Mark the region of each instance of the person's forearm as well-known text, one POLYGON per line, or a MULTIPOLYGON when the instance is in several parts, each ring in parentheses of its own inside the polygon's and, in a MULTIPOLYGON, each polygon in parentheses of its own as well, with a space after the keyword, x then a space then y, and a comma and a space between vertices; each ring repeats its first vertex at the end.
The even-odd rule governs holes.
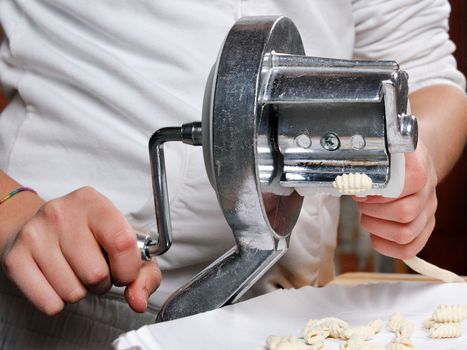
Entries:
POLYGON ((448 174, 462 153, 467 139, 467 96, 463 92, 456 88, 448 85, 437 85, 421 89, 411 94, 409 98, 411 104, 412 114, 417 117, 419 126, 419 137, 429 150, 434 162, 439 182, 448 174))
MULTIPOLYGON (((24 224, 28 219, 32 217, 43 204, 43 200, 37 195, 31 192, 26 192, 26 191, 17 194, 0 205, 0 251, 11 235, 15 234, 24 224)), ((0 198, 6 195, 12 191, 23 186, 1 171, 0 172, 0 198)))

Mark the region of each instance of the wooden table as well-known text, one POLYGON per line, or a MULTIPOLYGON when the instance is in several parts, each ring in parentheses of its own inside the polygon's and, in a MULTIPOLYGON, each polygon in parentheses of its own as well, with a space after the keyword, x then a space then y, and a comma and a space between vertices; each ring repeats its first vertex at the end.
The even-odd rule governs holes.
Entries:
MULTIPOLYGON (((408 281, 417 282, 442 283, 438 280, 434 279, 424 276, 416 274, 387 273, 378 273, 356 272, 352 272, 350 273, 345 273, 337 276, 328 284, 351 285, 363 284, 372 283, 389 283, 406 282, 408 281)), ((464 278, 467 282, 467 277, 463 277, 464 278)))

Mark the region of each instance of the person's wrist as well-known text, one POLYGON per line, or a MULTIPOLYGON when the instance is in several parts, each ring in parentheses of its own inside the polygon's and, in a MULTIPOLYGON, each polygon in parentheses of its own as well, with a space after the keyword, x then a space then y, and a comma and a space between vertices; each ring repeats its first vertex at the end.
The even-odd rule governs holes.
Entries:
MULTIPOLYGON (((0 250, 10 241, 12 236, 19 232, 26 222, 35 215, 35 214, 44 203, 44 202, 36 193, 28 191, 22 191, 24 192, 18 193, 0 205, 0 222, 2 223, 0 226, 0 250)), ((0 197, 4 197, 9 193, 22 186, 12 184, 12 185, 1 189, 0 197)))

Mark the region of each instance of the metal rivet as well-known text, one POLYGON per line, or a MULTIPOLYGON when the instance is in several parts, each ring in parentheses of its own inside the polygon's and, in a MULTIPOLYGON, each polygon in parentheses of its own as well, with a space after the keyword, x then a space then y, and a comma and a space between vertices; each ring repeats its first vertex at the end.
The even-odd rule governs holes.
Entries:
POLYGON ((356 150, 360 150, 364 148, 366 146, 366 142, 363 136, 358 134, 351 136, 351 147, 356 150))
POLYGON ((320 143, 323 148, 327 150, 332 151, 337 150, 340 146, 340 141, 338 137, 335 133, 329 132, 327 133, 321 137, 320 143))
POLYGON ((400 131, 403 136, 412 136, 417 130, 417 120, 411 115, 402 115, 400 118, 400 131))
POLYGON ((309 136, 304 134, 300 134, 295 138, 295 142, 297 146, 305 149, 311 147, 312 143, 312 142, 309 136))

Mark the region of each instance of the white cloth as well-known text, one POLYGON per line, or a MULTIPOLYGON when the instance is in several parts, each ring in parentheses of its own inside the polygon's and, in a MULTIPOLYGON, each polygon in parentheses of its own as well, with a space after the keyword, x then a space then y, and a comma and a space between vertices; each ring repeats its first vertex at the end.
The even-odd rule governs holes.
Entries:
MULTIPOLYGON (((406 1, 294 0, 256 0, 92 1, 0 0, 0 17, 6 36, 0 51, 0 77, 11 101, 0 117, 0 168, 22 183, 36 189, 44 199, 55 198, 82 186, 90 185, 111 199, 137 229, 155 232, 155 224, 147 145, 150 135, 157 129, 200 119, 205 81, 224 38, 233 23, 241 16, 277 14, 287 15, 298 25, 308 55, 343 58, 397 59, 410 74, 412 90, 434 83, 452 84, 464 89, 465 79, 456 69, 452 53, 454 46, 447 36, 448 3, 443 0, 406 1)), ((158 259, 163 275, 162 285, 150 301, 157 306, 175 289, 233 245, 233 239, 205 174, 201 149, 177 144, 169 144, 166 149, 174 242, 170 251, 158 259)), ((257 293, 279 288, 324 283, 332 277, 338 208, 337 199, 318 196, 306 198, 302 214, 293 233, 289 253, 254 287, 257 293)))
MULTIPOLYGON (((208 312, 172 321, 144 326, 137 330, 124 334, 115 341, 114 350, 126 350, 137 346, 141 350, 167 350, 188 348, 192 350, 236 350, 240 349, 257 350, 266 350, 266 338, 271 335, 282 336, 302 337, 305 324, 311 319, 317 320, 329 317, 335 317, 348 323, 350 327, 357 327, 379 319, 385 324, 370 341, 381 349, 387 349, 387 345, 395 339, 396 335, 386 324, 394 313, 402 313, 404 318, 414 323, 414 332, 409 338, 414 344, 414 349, 430 350, 467 349, 467 321, 461 322, 462 336, 458 338, 444 339, 433 339, 421 324, 431 316, 438 305, 467 305, 467 284, 455 283, 447 283, 441 284, 417 282, 402 282, 400 283, 372 283, 360 285, 345 285, 333 284, 320 288, 306 287, 290 290, 279 290, 247 301, 208 312)), ((344 340, 328 338, 323 340, 326 350, 343 349, 344 340)), ((312 345, 301 349, 313 349, 312 345)), ((409 349, 401 345, 398 349, 409 349)))

